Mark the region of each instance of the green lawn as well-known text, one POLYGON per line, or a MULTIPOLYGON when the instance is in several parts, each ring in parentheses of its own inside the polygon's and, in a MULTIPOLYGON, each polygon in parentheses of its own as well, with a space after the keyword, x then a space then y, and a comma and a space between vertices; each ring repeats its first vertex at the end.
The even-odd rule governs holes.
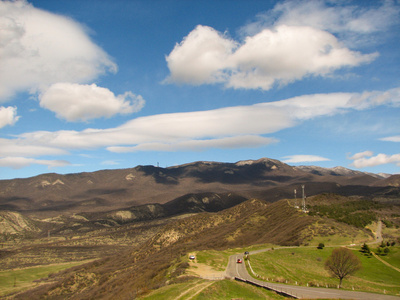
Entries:
POLYGON ((32 281, 47 277, 49 274, 56 273, 62 270, 85 263, 86 262, 78 262, 53 265, 36 267, 13 270, 0 271, 0 296, 2 296, 22 290, 36 285, 36 283, 32 281))
MULTIPOLYGON (((326 286, 333 287, 338 284, 338 279, 332 278, 324 268, 324 262, 331 253, 334 248, 326 248, 319 250, 313 247, 308 248, 303 247, 288 249, 280 249, 254 255, 252 255, 250 259, 253 270, 259 275, 272 281, 277 281, 283 283, 316 286, 326 286)), ((400 273, 385 265, 373 257, 368 257, 359 252, 358 249, 353 251, 361 260, 364 268, 358 272, 353 276, 343 281, 343 288, 369 292, 399 294, 400 292, 400 273)), ((396 260, 398 253, 395 246, 396 251, 392 251, 387 257, 388 260, 396 260)))
MULTIPOLYGON (((394 247, 389 247, 390 251, 390 253, 389 254, 385 256, 381 256, 381 258, 395 267, 400 269, 400 246, 396 246, 394 247)), ((376 248, 372 248, 371 250, 375 252, 376 252, 376 248)))

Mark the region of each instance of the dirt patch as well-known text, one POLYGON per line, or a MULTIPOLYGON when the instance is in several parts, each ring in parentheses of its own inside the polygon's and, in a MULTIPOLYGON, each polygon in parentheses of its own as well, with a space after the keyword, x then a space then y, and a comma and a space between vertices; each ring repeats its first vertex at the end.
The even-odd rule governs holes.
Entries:
POLYGON ((197 260, 195 253, 191 253, 188 255, 194 255, 195 259, 190 261, 190 266, 187 272, 188 274, 198 276, 205 279, 222 279, 225 277, 226 273, 225 271, 218 271, 213 268, 212 267, 202 263, 198 263, 197 260))

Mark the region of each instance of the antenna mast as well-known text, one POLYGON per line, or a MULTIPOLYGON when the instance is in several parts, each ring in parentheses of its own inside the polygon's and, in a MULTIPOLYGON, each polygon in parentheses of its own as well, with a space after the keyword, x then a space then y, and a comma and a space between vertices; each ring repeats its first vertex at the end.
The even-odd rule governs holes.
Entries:
POLYGON ((303 212, 306 212, 306 208, 305 197, 305 192, 304 188, 305 190, 305 185, 302 185, 302 206, 303 212))

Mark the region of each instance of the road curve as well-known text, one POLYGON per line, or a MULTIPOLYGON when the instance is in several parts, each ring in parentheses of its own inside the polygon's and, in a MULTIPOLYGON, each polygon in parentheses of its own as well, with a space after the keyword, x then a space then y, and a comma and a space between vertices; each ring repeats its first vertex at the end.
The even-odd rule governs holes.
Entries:
MULTIPOLYGON (((228 265, 226 271, 226 275, 231 278, 235 278, 244 281, 250 281, 253 283, 278 292, 284 294, 292 296, 299 299, 305 298, 310 299, 349 299, 372 300, 400 300, 400 297, 388 295, 370 293, 362 292, 348 291, 336 289, 320 288, 287 285, 267 282, 256 279, 250 276, 247 270, 243 258, 245 257, 241 254, 236 254, 229 257, 228 265), (244 263, 236 263, 239 257, 244 263)), ((258 252, 264 252, 269 249, 266 249, 258 252)), ((250 253, 254 255, 254 252, 250 253)))

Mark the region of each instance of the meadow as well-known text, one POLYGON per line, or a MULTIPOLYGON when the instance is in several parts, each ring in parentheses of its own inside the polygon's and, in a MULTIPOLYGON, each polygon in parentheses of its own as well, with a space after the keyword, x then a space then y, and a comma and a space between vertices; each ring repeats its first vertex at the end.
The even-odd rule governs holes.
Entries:
MULTIPOLYGON (((321 250, 314 247, 298 247, 300 248, 278 249, 249 256, 249 260, 253 269, 256 274, 267 281, 285 283, 293 285, 328 287, 335 288, 338 284, 338 279, 331 277, 324 267, 324 263, 334 248, 329 246, 321 250)), ((363 268, 352 276, 344 280, 342 286, 344 289, 396 295, 400 294, 400 272, 384 264, 373 256, 368 256, 360 252, 360 248, 352 248, 352 250, 361 260, 363 268)), ((399 265, 399 247, 391 247, 391 251, 383 258, 394 265, 399 265)))

